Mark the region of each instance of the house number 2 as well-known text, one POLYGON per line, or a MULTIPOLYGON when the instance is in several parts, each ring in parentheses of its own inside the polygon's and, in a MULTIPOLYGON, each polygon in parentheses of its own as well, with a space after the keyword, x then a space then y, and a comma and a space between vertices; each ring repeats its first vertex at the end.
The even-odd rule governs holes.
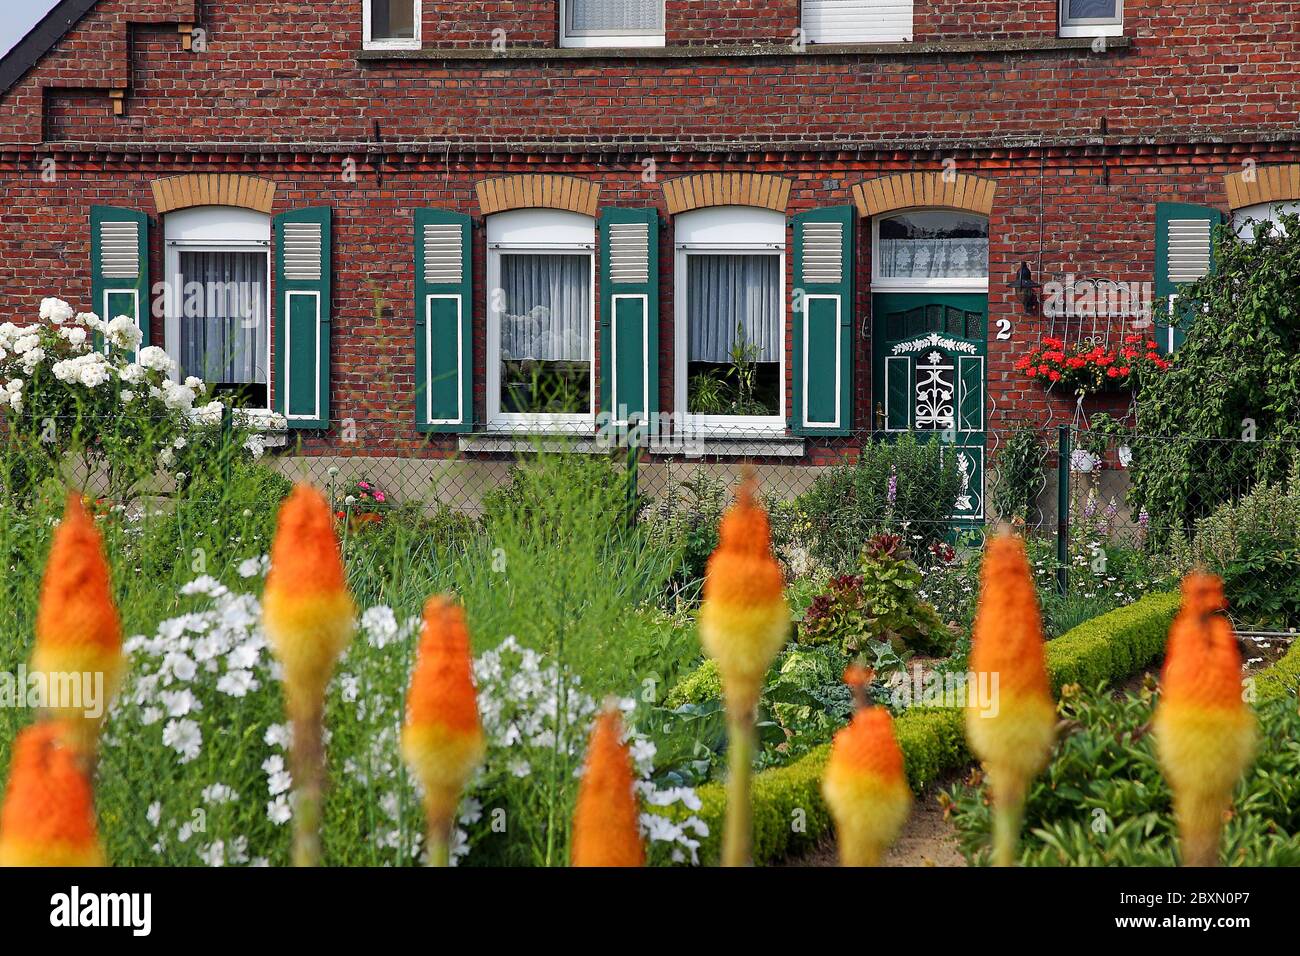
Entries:
POLYGON ((998 330, 996 338, 1000 340, 1008 340, 1012 338, 1012 323, 1009 319, 1001 318, 996 321, 998 330))

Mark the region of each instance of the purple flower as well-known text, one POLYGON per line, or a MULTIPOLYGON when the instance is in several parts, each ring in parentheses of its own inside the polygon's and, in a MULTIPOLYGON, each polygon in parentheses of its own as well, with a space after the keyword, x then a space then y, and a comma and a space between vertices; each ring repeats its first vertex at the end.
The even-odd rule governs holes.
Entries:
POLYGON ((896 503, 897 493, 897 475, 894 466, 891 465, 891 472, 888 484, 887 501, 891 507, 896 503))

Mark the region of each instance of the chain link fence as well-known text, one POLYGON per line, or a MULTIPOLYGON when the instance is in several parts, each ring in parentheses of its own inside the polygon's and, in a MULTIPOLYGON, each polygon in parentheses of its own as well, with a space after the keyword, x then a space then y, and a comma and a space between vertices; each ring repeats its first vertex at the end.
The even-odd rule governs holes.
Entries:
POLYGON ((1085 594, 1118 575, 1172 580, 1192 567, 1204 567, 1236 581, 1238 627, 1273 632, 1300 624, 1300 447, 1249 433, 1227 438, 1143 435, 1108 422, 1106 428, 1022 425, 976 433, 854 431, 848 434, 799 436, 749 429, 661 432, 638 427, 535 436, 474 433, 433 437, 422 449, 394 451, 360 441, 322 447, 315 435, 253 431, 228 417, 193 447, 184 435, 138 428, 122 436, 110 426, 88 435, 72 420, 53 423, 59 443, 5 431, 0 476, 12 504, 43 470, 99 499, 131 506, 144 500, 162 506, 219 499, 253 462, 290 480, 307 480, 327 491, 341 516, 379 522, 396 509, 418 517, 450 513, 462 521, 480 521, 512 481, 516 470, 543 455, 608 460, 611 471, 627 483, 627 523, 714 523, 744 475, 752 474, 772 514, 773 528, 796 572, 806 567, 835 572, 851 567, 866 540, 880 532, 901 535, 916 558, 979 547, 988 530, 1011 524, 1048 555, 1058 591, 1085 594))

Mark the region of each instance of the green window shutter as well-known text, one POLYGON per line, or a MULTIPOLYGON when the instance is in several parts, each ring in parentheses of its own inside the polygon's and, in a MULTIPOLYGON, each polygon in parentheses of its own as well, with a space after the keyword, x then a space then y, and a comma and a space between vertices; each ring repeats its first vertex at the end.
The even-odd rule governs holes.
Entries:
POLYGON ((646 421, 658 410, 658 277, 659 222, 656 209, 603 209, 600 224, 601 301, 601 354, 600 407, 621 425, 630 419, 646 421))
POLYGON ((854 247, 856 220, 853 205, 810 210, 795 217, 795 288, 793 296, 794 358, 792 432, 803 435, 846 435, 852 429, 854 276, 856 262, 854 247))
POLYGON ((284 415, 290 428, 319 429, 329 426, 332 212, 329 206, 288 211, 274 218, 276 299, 274 372, 275 410, 284 415))
POLYGON ((417 431, 433 433, 459 433, 473 430, 472 275, 472 226, 470 216, 441 209, 423 208, 415 210, 415 395, 417 431))
POLYGON ((1157 325, 1154 336, 1163 353, 1172 353, 1184 339, 1189 316, 1177 307, 1178 286, 1197 280, 1213 270, 1214 254, 1214 229, 1222 220, 1222 213, 1211 207, 1182 203, 1161 202, 1156 204, 1156 236, 1154 293, 1158 301, 1169 304, 1174 323, 1161 322, 1157 325))
POLYGON ((889 356, 884 357, 885 430, 890 431, 908 431, 911 427, 911 416, 914 374, 914 363, 912 358, 905 355, 889 356))
MULTIPOLYGON (((150 342, 149 219, 144 213, 128 209, 105 206, 93 206, 90 213, 92 272, 92 310, 106 322, 123 315, 133 317, 142 333, 142 348, 150 342)), ((96 348, 102 347, 102 338, 96 335, 96 348)))

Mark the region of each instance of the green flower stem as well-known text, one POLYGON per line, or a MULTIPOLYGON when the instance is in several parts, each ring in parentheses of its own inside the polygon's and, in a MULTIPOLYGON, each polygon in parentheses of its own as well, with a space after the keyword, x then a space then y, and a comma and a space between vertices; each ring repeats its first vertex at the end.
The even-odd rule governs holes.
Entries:
POLYGON ((313 714, 293 720, 293 739, 291 753, 293 778, 295 783, 293 860, 296 867, 315 867, 321 864, 321 830, 324 777, 322 707, 318 706, 313 714))
POLYGON ((733 716, 728 720, 729 748, 729 771, 727 783, 727 811, 723 838, 722 865, 728 867, 743 867, 751 865, 752 819, 751 788, 753 759, 756 745, 755 713, 752 708, 740 716, 733 716))

